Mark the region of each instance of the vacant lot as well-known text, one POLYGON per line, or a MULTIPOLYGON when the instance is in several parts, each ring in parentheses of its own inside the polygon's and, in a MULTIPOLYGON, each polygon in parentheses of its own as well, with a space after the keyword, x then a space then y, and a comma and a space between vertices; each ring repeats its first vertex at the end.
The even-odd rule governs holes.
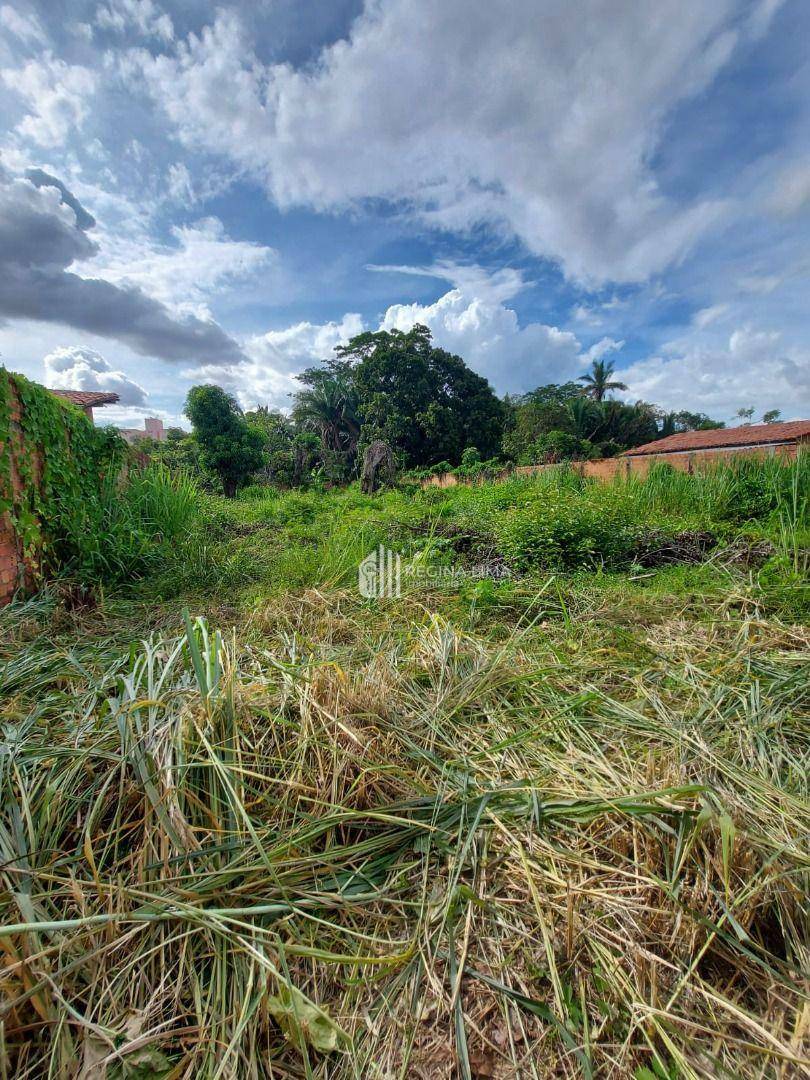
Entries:
POLYGON ((772 462, 695 478, 656 470, 646 483, 593 486, 565 472, 489 486, 362 496, 354 490, 279 494, 259 487, 230 502, 181 492, 182 514, 172 501, 177 482, 163 476, 149 502, 155 557, 116 561, 113 544, 38 596, 0 611, 0 843, 3 931, 1 1054, 9 1077, 226 1077, 793 1077, 808 1069, 808 795, 807 461, 786 469, 772 462), (379 543, 402 554, 404 587, 399 598, 364 599, 357 589, 357 565, 379 543), (144 574, 135 583, 98 584, 130 564, 144 574))

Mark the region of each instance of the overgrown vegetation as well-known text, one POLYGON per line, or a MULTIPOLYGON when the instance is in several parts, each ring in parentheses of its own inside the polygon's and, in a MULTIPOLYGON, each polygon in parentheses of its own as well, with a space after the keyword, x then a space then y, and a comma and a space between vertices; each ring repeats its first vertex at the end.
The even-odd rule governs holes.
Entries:
POLYGON ((285 492, 259 485, 230 500, 190 493, 199 521, 170 565, 80 611, 70 607, 60 586, 0 611, 0 906, 3 910, 0 1051, 10 1076, 186 1077, 598 1077, 669 1078, 797 1076, 807 1069, 808 726, 806 592, 808 461, 759 462, 692 477, 664 468, 606 486, 563 468, 498 484, 363 495, 357 490, 285 492), (405 587, 400 598, 365 601, 356 590, 357 563, 380 542, 403 553, 405 587))
POLYGON ((0 515, 8 511, 28 566, 38 581, 66 573, 83 582, 119 582, 143 574, 165 562, 175 546, 188 535, 198 508, 196 485, 184 471, 172 471, 157 463, 143 469, 130 460, 126 445, 113 428, 98 428, 79 410, 33 383, 0 367, 0 515), (12 395, 19 408, 19 434, 11 430, 12 395), (12 466, 19 480, 12 485, 12 466))

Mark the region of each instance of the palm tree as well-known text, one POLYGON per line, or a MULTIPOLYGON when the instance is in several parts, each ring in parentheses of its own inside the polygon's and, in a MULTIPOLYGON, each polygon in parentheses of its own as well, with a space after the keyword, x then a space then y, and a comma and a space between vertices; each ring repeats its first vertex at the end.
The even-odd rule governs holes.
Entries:
POLYGON ((328 374, 296 394, 292 417, 305 429, 317 432, 326 448, 337 452, 352 453, 355 449, 359 437, 360 425, 356 410, 356 396, 350 385, 339 375, 328 374))
POLYGON ((594 360, 590 372, 578 377, 579 381, 583 381, 586 385, 583 392, 596 402, 602 402, 607 392, 613 390, 626 390, 627 386, 622 382, 610 379, 614 372, 613 362, 601 360, 594 360))
POLYGON ((599 405, 582 395, 567 402, 566 408, 577 436, 581 439, 590 439, 600 427, 603 421, 603 411, 599 405))

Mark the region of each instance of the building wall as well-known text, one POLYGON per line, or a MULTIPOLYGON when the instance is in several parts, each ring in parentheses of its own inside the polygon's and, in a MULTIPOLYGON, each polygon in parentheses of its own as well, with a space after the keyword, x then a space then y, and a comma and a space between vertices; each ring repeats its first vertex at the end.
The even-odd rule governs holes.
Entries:
MULTIPOLYGON (((787 459, 796 459, 799 443, 772 444, 774 445, 714 449, 682 452, 621 457, 592 461, 569 463, 580 475, 608 482, 619 476, 637 475, 642 477, 646 476, 653 464, 663 462, 680 471, 691 472, 727 462, 734 457, 746 457, 763 458, 775 455, 787 459)), ((448 473, 425 480, 421 486, 446 488, 454 486, 460 482, 456 476, 448 473)), ((506 471, 498 478, 503 479, 512 474, 523 475, 533 475, 558 466, 546 464, 516 467, 512 472, 506 471)))
MULTIPOLYGON (((35 439, 25 434, 21 421, 24 414, 24 400, 32 400, 29 395, 41 395, 50 403, 50 392, 43 387, 3 371, 0 386, 3 401, 9 408, 10 454, 6 454, 7 448, 0 443, 1 460, 7 461, 9 469, 0 473, 0 492, 4 503, 9 501, 14 505, 33 503, 32 495, 41 489, 45 447, 49 436, 45 434, 35 439), (25 381, 26 386, 25 395, 21 397, 20 388, 25 381)), ((38 581, 42 565, 42 553, 37 546, 38 529, 33 530, 28 549, 24 552, 10 512, 0 513, 0 607, 9 602, 20 587, 30 588, 38 581)), ((59 405, 57 415, 67 426, 74 406, 59 405)), ((70 488, 73 479, 81 479, 77 472, 73 476, 60 474, 60 479, 70 488)), ((63 466, 63 472, 69 472, 72 464, 63 466)))
MULTIPOLYGON (((18 587, 25 584, 30 575, 29 571, 24 562, 10 513, 6 512, 0 515, 0 607, 8 602, 18 587)), ((20 405, 12 380, 10 386, 10 419, 12 450, 10 465, 12 491, 18 495, 21 489, 21 483, 15 460, 23 450, 23 442, 20 424, 20 405)), ((39 456, 35 449, 26 448, 31 455, 35 476, 39 470, 39 456)))

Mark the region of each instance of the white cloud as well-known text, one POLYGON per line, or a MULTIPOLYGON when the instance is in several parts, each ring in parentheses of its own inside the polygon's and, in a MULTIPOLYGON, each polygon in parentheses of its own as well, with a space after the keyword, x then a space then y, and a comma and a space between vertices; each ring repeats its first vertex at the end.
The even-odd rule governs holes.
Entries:
POLYGON ((109 0, 106 4, 100 5, 96 12, 95 23, 99 28, 123 33, 132 28, 145 37, 154 37, 169 43, 174 37, 174 28, 170 16, 164 12, 151 0, 109 0))
POLYGON ((275 249, 250 241, 236 241, 229 238, 218 218, 209 217, 186 226, 174 226, 171 231, 176 246, 159 245, 141 232, 131 237, 107 236, 101 254, 87 265, 87 272, 121 286, 135 285, 148 295, 166 304, 179 314, 190 314, 203 319, 212 318, 207 302, 212 293, 224 291, 229 284, 248 277, 272 263, 276 257, 275 249))
POLYGON ((781 276, 773 275, 751 275, 741 279, 738 283, 740 288, 745 292, 761 295, 768 295, 781 285, 783 279, 781 276))
POLYGON ((465 264, 448 260, 440 260, 429 266, 397 265, 369 265, 365 268, 373 272, 420 276, 447 281, 467 295, 471 294, 482 300, 498 303, 511 299, 530 284, 524 278, 521 270, 506 266, 493 271, 475 264, 465 264))
POLYGON ((294 378, 295 373, 331 357, 336 346, 344 343, 364 329, 361 317, 356 314, 346 314, 341 321, 318 324, 302 322, 281 330, 275 330, 251 338, 244 344, 244 353, 248 358, 246 362, 227 364, 210 364, 184 371, 184 376, 195 382, 210 382, 218 384, 236 396, 243 408, 249 409, 265 403, 284 410, 290 406, 290 394, 301 388, 294 378))
POLYGON ((436 344, 463 357, 472 368, 488 378, 498 392, 524 392, 542 383, 566 381, 578 377, 593 359, 624 344, 605 337, 585 353, 579 340, 572 332, 540 323, 530 323, 521 328, 516 311, 497 299, 498 291, 490 293, 479 285, 478 289, 453 288, 432 304, 396 304, 388 307, 379 328, 408 330, 416 323, 427 325, 431 330, 436 344))
POLYGON ((5 4, 0 7, 0 26, 7 30, 25 44, 44 44, 47 40, 47 36, 38 19, 33 13, 22 13, 9 5, 5 4))
POLYGON ((723 318, 729 312, 729 305, 725 303, 721 303, 712 305, 697 311, 693 317, 692 322, 697 328, 702 329, 723 318))
POLYGON ((195 194, 190 172, 185 164, 180 162, 172 164, 169 168, 167 176, 168 188, 170 197, 176 202, 186 206, 192 205, 196 200, 195 194))
POLYGON ((120 396, 120 405, 143 406, 148 395, 145 390, 122 371, 113 369, 106 359, 93 349, 73 346, 57 348, 44 358, 45 385, 54 389, 113 392, 120 396))
POLYGON ((660 0, 612 5, 609 14, 599 0, 549 0, 540 10, 529 0, 509 4, 470 4, 465 0, 389 0, 387 4, 369 3, 347 38, 331 45, 306 69, 262 64, 253 53, 234 13, 219 11, 213 24, 164 55, 131 50, 121 65, 134 86, 144 82, 186 143, 223 154, 263 179, 274 200, 283 207, 302 203, 326 210, 377 197, 392 200, 442 228, 467 229, 482 221, 519 236, 533 252, 560 260, 569 276, 590 280, 640 280, 680 259, 724 209, 717 201, 677 205, 659 190, 649 164, 671 109, 706 86, 728 60, 745 28, 737 17, 746 9, 738 0, 660 0))
MULTIPOLYGON (((441 295, 433 304, 397 304, 389 306, 379 322, 379 329, 408 331, 416 322, 430 327, 435 344, 463 357, 470 367, 489 378, 498 392, 524 392, 540 384, 577 378, 593 360, 623 347, 623 342, 604 337, 586 350, 572 332, 536 322, 520 327, 517 313, 499 298, 512 296, 525 284, 518 271, 505 270, 490 274, 480 266, 462 266, 447 262, 428 267, 376 267, 394 272, 423 275, 458 281, 458 286, 441 295)), ((218 383, 236 395, 245 409, 266 402, 283 408, 289 405, 289 393, 299 389, 293 375, 332 356, 335 347, 368 328, 359 315, 348 313, 341 320, 320 324, 303 322, 248 339, 243 347, 247 362, 210 364, 182 372, 187 378, 218 383)))
POLYGON ((20 68, 0 70, 0 79, 26 101, 29 111, 17 126, 18 134, 43 146, 58 146, 66 141, 71 132, 81 128, 88 111, 88 99, 96 89, 97 79, 93 70, 81 65, 72 65, 54 57, 49 51, 30 61, 20 68))
POLYGON ((784 5, 785 0, 758 0, 752 10, 749 20, 749 30, 754 38, 764 36, 770 28, 771 23, 778 10, 784 5))
POLYGON ((785 418, 807 416, 810 411, 810 351, 781 345, 780 334, 744 327, 734 331, 725 344, 689 343, 668 347, 666 356, 654 356, 634 363, 621 371, 621 378, 629 387, 626 398, 653 401, 667 409, 687 408, 706 412, 726 421, 741 407, 754 405, 758 411, 781 407, 785 418))

